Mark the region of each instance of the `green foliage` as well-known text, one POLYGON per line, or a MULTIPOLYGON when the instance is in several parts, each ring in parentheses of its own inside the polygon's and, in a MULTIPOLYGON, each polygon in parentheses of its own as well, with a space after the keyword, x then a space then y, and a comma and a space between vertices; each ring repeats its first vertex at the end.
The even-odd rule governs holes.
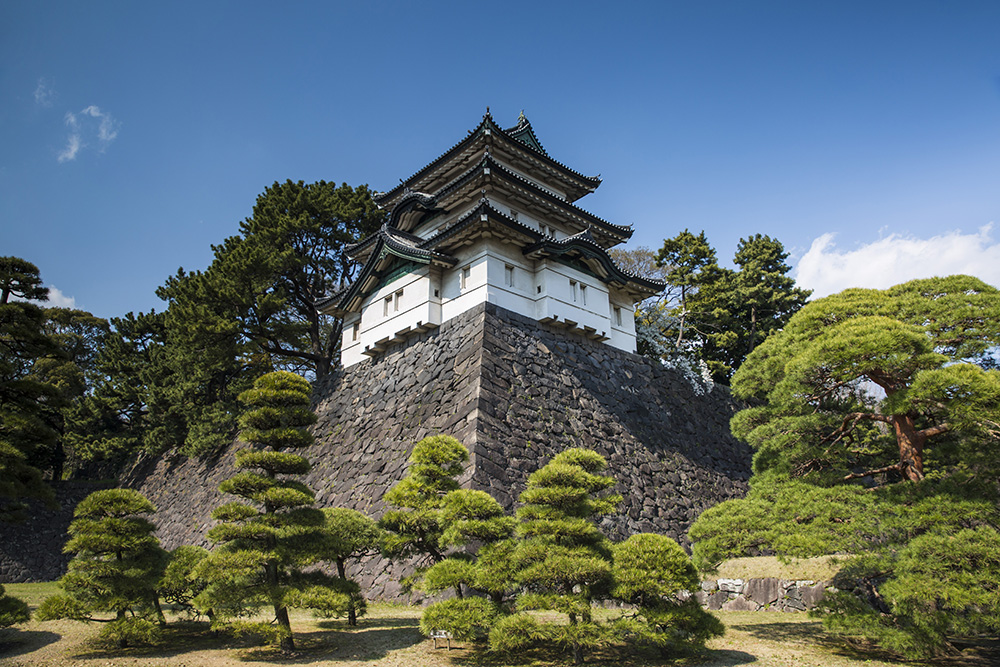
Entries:
POLYGON ((822 605, 824 627, 837 634, 874 640, 884 648, 910 658, 924 658, 955 652, 949 638, 957 636, 996 635, 1000 628, 1000 590, 996 587, 1000 573, 1000 532, 989 526, 978 526, 949 534, 927 533, 915 538, 898 551, 883 550, 849 561, 834 580, 834 585, 842 589, 824 598, 822 605))
POLYGON ((589 450, 567 449, 529 477, 527 489, 520 497, 523 506, 518 510, 517 543, 510 557, 514 565, 514 582, 522 588, 514 603, 518 611, 553 610, 567 615, 569 624, 535 621, 505 619, 494 627, 490 634, 490 647, 498 652, 528 646, 536 636, 572 648, 575 662, 582 662, 585 650, 600 641, 604 628, 592 620, 591 600, 608 596, 612 585, 612 568, 610 546, 592 521, 598 516, 612 510, 622 498, 606 491, 615 484, 613 478, 601 475, 606 463, 603 457, 589 450))
POLYGON ((378 523, 385 532, 382 549, 387 556, 394 558, 420 557, 432 563, 438 562, 444 558, 447 544, 442 541, 445 527, 442 515, 443 498, 450 492, 458 489, 458 483, 455 479, 463 470, 463 465, 468 459, 468 451, 460 442, 449 436, 440 435, 426 437, 416 444, 410 457, 410 466, 406 476, 384 495, 384 503, 396 508, 386 512, 378 523))
MULTIPOLYGON (((320 560, 335 561, 340 580, 349 581, 346 574, 346 564, 348 560, 377 552, 383 534, 375 521, 357 511, 344 508, 329 508, 323 510, 325 520, 322 540, 318 548, 320 560)), ((347 610, 348 624, 352 626, 357 625, 357 617, 365 613, 366 603, 359 590, 349 598, 347 610)))
POLYGON ((673 238, 667 239, 657 255, 657 263, 665 272, 665 278, 670 285, 665 299, 642 306, 637 314, 637 330, 640 352, 658 359, 695 377, 698 365, 705 364, 716 382, 726 382, 751 351, 773 332, 778 330, 804 303, 810 292, 796 287, 788 275, 787 254, 779 241, 759 234, 740 240, 734 259, 737 271, 720 268, 714 251, 703 232, 696 236, 687 229, 673 238))
POLYGON ((761 399, 767 403, 740 415, 733 421, 733 431, 757 449, 755 472, 772 470, 825 483, 865 476, 871 469, 885 481, 923 479, 927 462, 943 472, 956 466, 987 465, 979 471, 992 474, 997 457, 983 459, 982 451, 994 451, 1000 432, 1000 374, 963 361, 1000 344, 1000 292, 976 279, 962 276, 912 281, 886 290, 850 290, 810 303, 788 322, 787 326, 760 346, 733 378, 733 391, 740 397, 761 399), (931 440, 942 444, 927 452, 931 440))
POLYGON ((75 554, 66 573, 59 582, 66 595, 47 600, 38 613, 41 619, 67 617, 91 621, 95 612, 113 612, 120 626, 109 635, 122 647, 145 636, 145 624, 138 621, 159 616, 156 589, 167 565, 167 555, 153 535, 155 527, 145 516, 155 512, 155 508, 142 494, 130 489, 111 489, 93 492, 77 505, 69 530, 70 538, 65 547, 66 552, 75 554), (127 615, 136 622, 122 624, 127 615))
POLYGON ((109 646, 121 648, 138 645, 149 645, 157 643, 162 638, 162 629, 160 625, 143 617, 128 616, 116 619, 104 625, 98 634, 98 639, 103 643, 109 646))
POLYGON ((53 468, 55 451, 60 451, 57 418, 65 401, 60 387, 32 372, 40 365, 61 363, 63 357, 57 345, 45 332, 46 319, 45 311, 33 303, 9 300, 12 296, 43 301, 47 298, 48 290, 42 286, 37 267, 27 261, 14 257, 0 257, 0 522, 23 520, 26 516, 24 498, 36 498, 51 503, 54 495, 42 479, 42 470, 53 468))
POLYGON ((951 652, 950 638, 995 628, 1000 593, 977 573, 995 571, 995 539, 1000 523, 1000 490, 995 482, 1000 471, 1000 372, 973 363, 1000 346, 1000 292, 972 277, 956 276, 913 281, 885 290, 852 289, 808 304, 751 354, 733 377, 733 393, 759 402, 732 419, 733 432, 757 449, 748 497, 724 503, 703 513, 690 530, 695 563, 708 571, 726 557, 773 552, 780 557, 804 557, 835 553, 852 554, 835 581, 840 592, 827 599, 824 622, 830 630, 853 637, 864 636, 908 658, 951 652))
MULTIPOLYGON (((196 575, 196 569, 203 560, 208 557, 209 552, 201 547, 190 545, 183 545, 170 552, 169 561, 157 588, 160 599, 178 607, 189 613, 197 613, 194 601, 209 585, 209 581, 196 575)), ((211 617, 211 611, 207 614, 211 617)))
POLYGON ((718 619, 704 610, 688 592, 698 589, 699 581, 695 569, 687 555, 679 545, 668 537, 652 534, 636 534, 613 548, 614 598, 635 606, 635 613, 624 616, 617 623, 615 629, 621 636, 658 647, 665 656, 703 646, 712 636, 722 636, 724 628, 718 619))
POLYGON ((8 595, 1 583, 0 586, 0 628, 7 627, 16 624, 26 622, 30 619, 29 607, 26 603, 18 598, 8 595))
POLYGON ((423 613, 420 623, 420 630, 426 636, 431 636, 434 631, 449 632, 454 640, 469 642, 481 642, 486 640, 499 615, 497 608, 486 599, 475 597, 469 598, 454 598, 431 604, 423 613))
POLYGON ((242 470, 220 484, 220 491, 244 499, 223 504, 212 513, 220 523, 208 531, 207 537, 220 545, 206 558, 193 567, 191 575, 209 583, 195 598, 196 607, 214 612, 213 626, 238 624, 264 606, 272 606, 279 631, 275 635, 284 650, 295 649, 288 613, 289 606, 311 608, 326 616, 344 613, 359 597, 356 585, 318 573, 304 574, 300 569, 320 559, 318 551, 326 539, 323 513, 313 507, 314 493, 298 480, 288 477, 308 471, 309 463, 303 456, 277 450, 307 446, 313 438, 305 428, 316 420, 314 415, 302 406, 309 406, 311 388, 306 380, 287 371, 276 371, 256 379, 252 388, 239 395, 246 409, 239 421, 245 428, 240 437, 251 447, 237 457, 237 467, 242 470))

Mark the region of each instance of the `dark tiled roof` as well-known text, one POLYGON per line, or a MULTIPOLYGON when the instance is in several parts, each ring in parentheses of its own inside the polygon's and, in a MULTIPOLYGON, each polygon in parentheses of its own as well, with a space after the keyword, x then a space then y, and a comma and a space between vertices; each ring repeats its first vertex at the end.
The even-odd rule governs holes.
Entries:
POLYGON ((598 187, 601 181, 600 177, 588 177, 551 158, 543 151, 539 150, 541 146, 530 127, 530 122, 526 127, 530 135, 526 135, 523 129, 517 136, 512 136, 509 131, 499 127, 487 111, 479 125, 464 138, 411 176, 398 186, 387 192, 374 193, 373 197, 380 206, 399 194, 410 183, 426 175, 441 162, 459 153, 487 129, 507 138, 540 161, 592 191, 598 187), (533 137, 538 145, 537 149, 524 140, 525 136, 533 137))

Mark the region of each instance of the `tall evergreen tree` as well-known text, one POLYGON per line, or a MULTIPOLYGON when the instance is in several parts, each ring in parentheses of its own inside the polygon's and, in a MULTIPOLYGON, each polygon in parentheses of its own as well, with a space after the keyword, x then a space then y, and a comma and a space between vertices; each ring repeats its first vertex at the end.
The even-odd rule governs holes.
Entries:
POLYGON ((46 319, 43 309, 33 303, 15 299, 32 299, 40 301, 47 299, 47 289, 43 287, 37 267, 27 261, 14 257, 0 257, 0 521, 22 520, 25 516, 24 498, 37 498, 52 502, 53 492, 43 481, 39 465, 56 445, 59 435, 49 415, 62 406, 62 397, 57 387, 32 375, 32 369, 44 359, 60 359, 58 346, 45 334, 46 319))
MULTIPOLYGON (((220 522, 208 532, 209 539, 220 545, 194 569, 197 575, 213 582, 198 599, 202 608, 214 610, 222 622, 230 622, 265 605, 272 608, 277 626, 275 635, 284 651, 295 650, 288 611, 289 607, 311 608, 326 613, 346 613, 351 603, 340 581, 317 572, 304 574, 302 568, 318 560, 317 547, 322 543, 324 514, 313 506, 315 494, 295 478, 310 470, 307 458, 287 450, 301 449, 312 443, 312 436, 305 427, 315 422, 315 415, 310 409, 310 387, 308 381, 284 370, 264 375, 239 397, 247 408, 240 418, 242 440, 251 446, 238 452, 235 466, 242 471, 220 484, 220 492, 241 498, 218 507, 211 516, 220 522)), ((256 624, 252 629, 259 630, 267 626, 256 624)))
POLYGON ((622 498, 607 492, 614 484, 613 478, 600 474, 606 466, 605 460, 595 452, 581 449, 567 449, 529 477, 527 490, 521 494, 517 533, 521 538, 512 556, 516 570, 515 579, 524 592, 517 596, 515 603, 518 613, 502 618, 490 632, 490 645, 494 650, 509 651, 532 645, 541 637, 571 649, 575 664, 582 664, 586 650, 604 639, 604 629, 593 620, 591 604, 593 599, 608 596, 612 585, 611 545, 594 523, 595 518, 613 510, 622 498), (552 610, 566 615, 568 623, 543 622, 525 612, 532 610, 552 610))

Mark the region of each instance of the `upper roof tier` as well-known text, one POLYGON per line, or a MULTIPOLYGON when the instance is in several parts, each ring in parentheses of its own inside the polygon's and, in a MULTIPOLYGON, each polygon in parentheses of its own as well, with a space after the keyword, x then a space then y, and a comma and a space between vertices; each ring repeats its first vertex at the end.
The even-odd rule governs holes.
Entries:
POLYGON ((497 125, 488 110, 480 123, 463 139, 436 159, 388 192, 375 193, 374 199, 379 206, 391 210, 408 191, 435 193, 480 161, 483 155, 489 152, 514 168, 528 174, 537 174, 541 182, 546 182, 559 189, 569 203, 594 191, 602 183, 599 176, 586 176, 551 158, 544 150, 526 117, 522 112, 515 127, 504 129, 497 125))

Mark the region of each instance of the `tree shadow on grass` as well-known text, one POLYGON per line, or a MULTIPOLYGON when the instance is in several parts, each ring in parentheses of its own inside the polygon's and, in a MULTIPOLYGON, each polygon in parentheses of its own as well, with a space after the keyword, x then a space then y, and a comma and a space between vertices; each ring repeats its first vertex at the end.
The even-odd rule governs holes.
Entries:
POLYGON ((259 662, 281 664, 305 664, 328 661, 345 663, 370 661, 380 659, 392 652, 419 644, 425 640, 418 627, 419 620, 415 618, 395 617, 384 617, 371 619, 360 619, 357 627, 351 627, 336 621, 323 621, 318 624, 319 630, 294 632, 296 651, 292 653, 283 653, 275 646, 260 647, 245 651, 240 660, 246 662, 259 662))
POLYGON ((33 652, 53 643, 57 642, 61 639, 61 635, 47 631, 23 630, 12 628, 0 629, 0 657, 8 658, 33 652))
POLYGON ((983 641, 975 642, 957 642, 958 647, 964 649, 963 654, 926 660, 908 661, 879 648, 876 644, 859 640, 853 640, 828 633, 824 630, 820 621, 790 623, 776 622, 767 623, 729 624, 731 629, 740 631, 759 639, 784 643, 795 643, 820 647, 832 654, 861 662, 872 659, 899 664, 962 667, 994 666, 1000 664, 1000 642, 983 641))
MULTIPOLYGON (((751 654, 735 650, 714 650, 706 649, 663 658, 657 650, 646 647, 630 647, 618 645, 611 645, 588 650, 585 662, 591 667, 733 667, 756 662, 757 658, 751 654)), ((514 654, 491 654, 481 646, 472 648, 450 658, 452 663, 472 667, 500 667, 522 665, 549 665, 561 667, 572 663, 571 651, 552 646, 540 646, 521 650, 514 654)))
POLYGON ((126 657, 152 657, 160 658, 173 657, 194 651, 213 650, 226 647, 231 644, 226 639, 211 632, 207 622, 185 621, 174 621, 164 626, 162 637, 154 644, 133 646, 125 648, 114 647, 103 643, 95 637, 87 641, 85 650, 76 653, 73 657, 80 660, 99 660, 126 657))

